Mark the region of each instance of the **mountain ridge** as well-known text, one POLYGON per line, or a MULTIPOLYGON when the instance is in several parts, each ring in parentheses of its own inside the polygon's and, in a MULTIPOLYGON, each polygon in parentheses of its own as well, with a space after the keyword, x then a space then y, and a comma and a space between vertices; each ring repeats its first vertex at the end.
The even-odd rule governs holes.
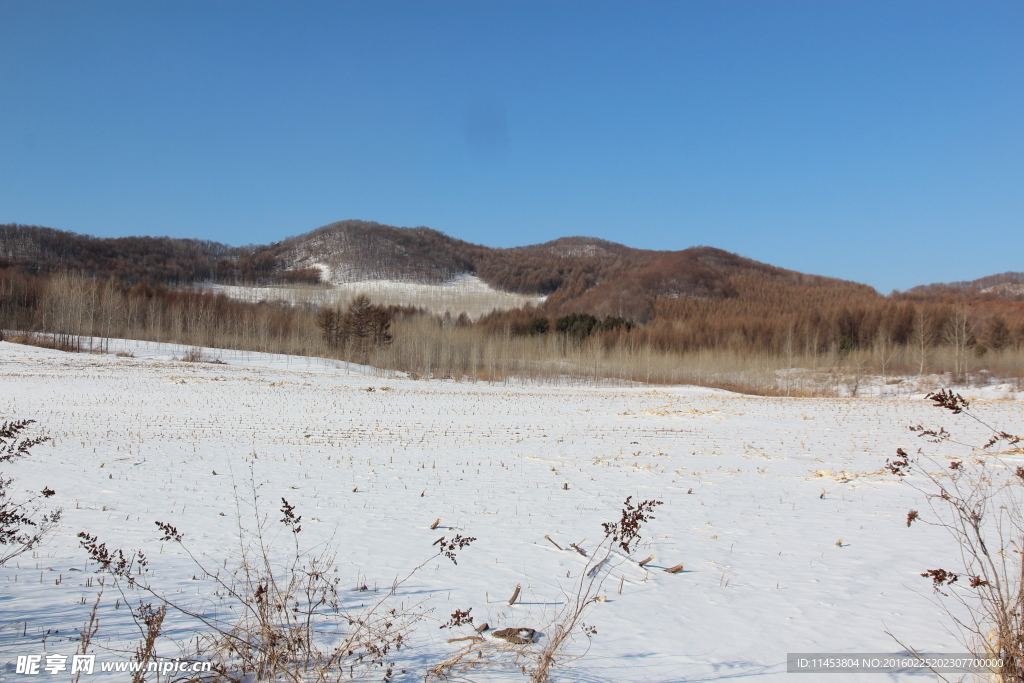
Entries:
MULTIPOLYGON (((44 227, 13 224, 0 225, 0 268, 13 268, 38 274, 67 269, 103 279, 113 278, 128 284, 188 285, 206 282, 303 283, 387 280, 439 284, 464 274, 474 274, 493 288, 513 293, 546 296, 545 309, 552 313, 585 312, 600 316, 626 317, 642 322, 652 318, 659 301, 686 300, 719 300, 749 297, 755 290, 816 299, 842 296, 853 302, 872 302, 884 298, 870 286, 852 281, 789 270, 710 246, 696 246, 681 250, 646 250, 587 236, 564 236, 542 243, 497 249, 468 242, 427 227, 404 228, 368 221, 345 219, 270 244, 235 247, 208 240, 162 237, 102 238, 44 227)), ((1024 282, 1024 275, 1010 273, 965 283, 919 286, 899 295, 911 299, 947 297, 956 292, 980 291, 977 283, 985 281, 997 297, 1004 286, 1006 295, 1016 297, 1016 288, 1024 282)))
POLYGON ((921 297, 940 298, 957 298, 961 297, 976 298, 1011 298, 1024 301, 1024 272, 1007 271, 1003 273, 987 276, 973 280, 943 283, 936 283, 916 286, 900 293, 902 297, 912 299, 921 297))

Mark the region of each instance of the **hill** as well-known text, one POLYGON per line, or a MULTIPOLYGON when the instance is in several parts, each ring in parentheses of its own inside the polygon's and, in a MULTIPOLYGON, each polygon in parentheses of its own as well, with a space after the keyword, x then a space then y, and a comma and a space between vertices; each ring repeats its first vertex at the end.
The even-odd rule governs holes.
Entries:
POLYGON ((757 282, 784 286, 791 291, 803 290, 816 299, 828 291, 866 301, 880 298, 876 291, 865 285, 782 269, 711 247, 695 247, 679 251, 642 250, 599 239, 584 237, 564 237, 547 243, 503 249, 470 244, 425 227, 406 229, 358 221, 344 221, 289 239, 275 246, 279 260, 289 268, 321 269, 329 282, 386 279, 440 283, 462 274, 473 274, 496 289, 527 295, 546 296, 545 311, 554 315, 580 311, 599 316, 626 317, 643 323, 654 317, 657 300, 690 299, 726 299, 752 295, 758 289, 757 282))
POLYGON ((1024 301, 1024 272, 1006 272, 973 280, 947 283, 936 283, 917 286, 897 295, 901 298, 915 300, 974 299, 1008 299, 1024 301))
POLYGON ((252 246, 234 247, 208 240, 139 236, 116 238, 101 238, 44 227, 13 224, 0 225, 0 268, 12 268, 35 275, 67 271, 103 280, 114 279, 126 285, 143 284, 181 285, 219 281, 266 282, 317 281, 320 274, 287 268, 277 259, 273 246, 252 246))
POLYGON ((884 297, 864 284, 790 271, 704 245, 677 251, 642 250, 594 238, 566 237, 541 244, 499 249, 469 243, 427 228, 404 228, 347 220, 268 245, 234 247, 209 241, 146 237, 98 238, 33 226, 0 225, 0 330, 46 332, 57 345, 80 348, 84 339, 119 337, 268 352, 322 355, 429 376, 482 378, 602 375, 673 383, 685 381, 751 389, 751 377, 758 376, 757 392, 794 391, 785 373, 795 367, 830 368, 827 378, 805 390, 835 392, 834 377, 873 366, 884 377, 898 369, 906 373, 949 372, 956 382, 978 367, 995 377, 1020 378, 1024 345, 1024 298, 1014 294, 1020 274, 1006 274, 968 283, 934 285, 884 297), (369 295, 378 319, 393 325, 384 346, 369 349, 358 334, 342 343, 331 320, 347 320, 361 294, 369 295))
POLYGON ((271 244, 234 247, 211 241, 157 237, 100 238, 35 226, 0 225, 0 266, 38 274, 66 270, 101 279, 114 279, 126 284, 157 284, 323 282, 334 284, 356 281, 388 280, 436 285, 470 273, 496 289, 524 295, 546 296, 545 310, 553 315, 579 311, 602 317, 624 317, 643 323, 655 317, 656 301, 750 298, 784 290, 798 299, 839 297, 864 302, 880 298, 872 288, 864 285, 782 269, 710 247, 695 247, 679 251, 642 250, 594 238, 566 237, 542 244, 503 249, 467 243, 426 227, 403 228, 349 219, 271 244))

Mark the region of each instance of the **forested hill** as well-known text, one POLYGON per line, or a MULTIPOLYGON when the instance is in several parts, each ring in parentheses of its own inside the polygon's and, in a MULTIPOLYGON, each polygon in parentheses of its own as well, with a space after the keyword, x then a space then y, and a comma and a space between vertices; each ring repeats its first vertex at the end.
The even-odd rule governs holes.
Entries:
POLYGON ((502 249, 468 243, 427 228, 401 228, 363 221, 344 221, 271 244, 234 247, 210 241, 153 237, 97 238, 45 228, 15 225, 0 226, 0 296, 29 307, 30 294, 44 292, 46 275, 66 270, 93 280, 113 280, 129 287, 139 284, 178 287, 210 282, 241 284, 333 283, 378 280, 441 284, 458 275, 473 274, 499 290, 547 296, 540 306, 492 312, 477 322, 491 334, 528 334, 564 317, 584 316, 588 325, 642 324, 644 341, 659 349, 739 348, 758 351, 803 348, 869 348, 881 338, 905 347, 917 329, 921 339, 939 340, 967 310, 973 336, 995 350, 1024 339, 1024 299, 1019 272, 963 283, 931 285, 884 297, 867 285, 783 269, 711 247, 700 246, 678 251, 641 250, 594 238, 566 237, 542 244, 502 249))
MULTIPOLYGON (((873 306, 883 297, 866 285, 782 269, 711 247, 694 247, 678 251, 641 250, 595 238, 565 237, 541 244, 503 249, 468 243, 427 227, 403 228, 349 219, 267 245, 231 246, 207 240, 140 236, 116 238, 100 238, 38 226, 0 225, 0 267, 39 275, 65 270, 104 280, 112 278, 130 286, 139 283, 178 286, 208 282, 261 284, 381 279, 438 284, 461 274, 474 274, 495 288, 516 293, 547 295, 545 309, 551 314, 585 312, 601 317, 622 317, 644 322, 676 308, 702 301, 728 300, 753 306, 775 306, 785 301, 784 308, 873 306)), ((972 281, 920 286, 893 296, 896 300, 947 302, 962 299, 1024 299, 1024 273, 1006 273, 972 281)))
POLYGON ((641 250, 595 238, 566 237, 542 244, 502 249, 466 243, 429 228, 399 228, 358 221, 343 221, 275 244, 279 258, 291 268, 321 267, 331 281, 390 279, 442 282, 462 273, 473 273, 493 287, 510 292, 547 295, 545 308, 551 315, 582 311, 602 317, 610 316, 645 321, 655 316, 656 300, 708 300, 743 297, 761 284, 774 283, 765 289, 779 294, 779 287, 814 298, 846 298, 855 303, 880 298, 869 286, 777 268, 712 247, 695 247, 679 251, 641 250))
POLYGON ((103 280, 114 279, 128 286, 141 283, 152 285, 160 284, 176 286, 205 282, 260 282, 306 280, 318 281, 320 273, 289 270, 276 256, 273 246, 254 246, 234 247, 208 240, 139 236, 115 238, 100 238, 46 227, 11 224, 0 224, 0 269, 11 268, 36 275, 67 271, 103 280))
POLYGON ((1014 299, 1024 302, 1024 272, 1006 272, 969 281, 946 283, 940 283, 918 286, 897 294, 897 298, 912 300, 928 300, 981 299, 1014 299))
POLYGON ((876 300, 879 295, 869 286, 781 269, 711 247, 695 247, 679 251, 641 250, 595 238, 566 237, 542 244, 503 249, 468 243, 427 228, 402 228, 349 219, 271 244, 234 247, 211 241, 157 237, 96 238, 37 226, 0 225, 0 267, 40 274, 66 270, 101 279, 113 278, 129 285, 139 283, 177 285, 206 282, 259 283, 377 280, 441 283, 461 274, 474 274, 495 288, 516 293, 547 295, 546 309, 554 314, 583 311, 599 316, 627 317, 641 322, 654 316, 657 301, 745 298, 758 291, 765 296, 785 295, 816 299, 842 299, 855 303, 876 300))

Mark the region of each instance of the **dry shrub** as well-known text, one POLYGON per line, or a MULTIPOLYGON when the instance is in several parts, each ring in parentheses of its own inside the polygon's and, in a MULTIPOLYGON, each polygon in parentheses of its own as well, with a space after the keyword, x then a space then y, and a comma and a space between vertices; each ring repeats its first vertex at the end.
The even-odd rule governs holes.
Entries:
MULTIPOLYGON (((219 358, 212 358, 206 355, 201 347, 193 346, 188 349, 181 359, 182 361, 196 363, 223 364, 227 364, 219 358)), ((127 357, 134 357, 129 351, 127 357)), ((125 355, 118 352, 118 356, 125 355)))
POLYGON ((252 501, 255 523, 250 531, 239 525, 240 550, 232 568, 223 570, 192 553, 183 540, 183 534, 170 524, 156 521, 161 541, 175 543, 192 559, 201 575, 212 580, 220 601, 208 595, 201 606, 190 606, 160 592, 148 582, 148 559, 140 552, 126 553, 109 549, 94 536, 80 532, 81 544, 101 570, 112 576, 118 589, 143 593, 159 607, 143 606, 137 619, 145 627, 135 658, 152 658, 165 614, 169 610, 201 623, 186 640, 177 640, 178 650, 191 660, 210 662, 211 671, 189 679, 193 681, 235 682, 240 681, 342 681, 378 670, 388 682, 395 675, 397 654, 405 647, 410 633, 428 612, 423 603, 406 604, 399 596, 401 586, 430 561, 445 555, 455 563, 456 553, 476 539, 460 537, 437 540, 437 552, 381 593, 377 593, 364 608, 366 586, 349 591, 339 587, 334 551, 326 543, 306 549, 300 544, 301 518, 290 503, 282 498, 280 522, 293 539, 293 548, 286 560, 276 560, 272 547, 281 530, 271 530, 266 516, 259 513, 260 503, 255 486, 252 501))
MULTIPOLYGON (((62 512, 60 508, 49 511, 41 511, 41 501, 56 494, 48 487, 24 500, 17 500, 11 496, 11 489, 14 479, 5 477, 0 472, 0 566, 20 555, 39 546, 50 532, 59 524, 62 512)), ((49 436, 29 437, 23 433, 35 422, 29 419, 0 423, 0 466, 29 456, 32 447, 48 441, 49 436)))
POLYGON ((944 458, 919 450, 914 456, 899 448, 895 459, 886 461, 889 471, 905 479, 924 495, 932 515, 925 517, 915 509, 908 512, 905 524, 923 523, 942 527, 951 535, 959 550, 956 569, 928 569, 920 575, 930 580, 936 596, 965 647, 979 657, 1000 659, 1002 664, 993 671, 1000 683, 1024 683, 1024 506, 1024 468, 1018 464, 1024 455, 1023 439, 988 424, 971 411, 969 402, 948 389, 926 396, 934 405, 981 425, 992 434, 984 444, 964 442, 946 430, 913 425, 910 429, 930 443, 950 443, 964 448, 963 457, 944 458))
POLYGON ((142 631, 142 637, 138 643, 134 655, 134 659, 139 665, 138 669, 133 676, 132 683, 144 683, 149 663, 156 657, 157 643, 163 633, 163 623, 167 613, 167 605, 162 605, 155 607, 150 603, 141 603, 137 609, 132 611, 133 616, 142 631))
POLYGON ((80 352, 84 349, 80 338, 76 337, 62 335, 58 336, 26 332, 12 335, 5 338, 4 340, 13 343, 69 352, 80 352))
MULTIPOLYGON (((603 538, 590 554, 577 546, 565 552, 577 552, 587 557, 587 562, 570 589, 565 592, 563 605, 543 628, 535 629, 521 626, 492 631, 483 624, 474 634, 448 640, 467 643, 427 672, 427 680, 441 679, 476 668, 486 666, 515 665, 530 678, 531 683, 548 683, 555 668, 586 655, 590 640, 598 632, 594 626, 586 624, 584 620, 595 603, 604 601, 601 591, 605 581, 623 562, 635 562, 633 555, 637 549, 643 524, 655 518, 652 512, 662 501, 648 500, 633 504, 630 496, 625 500, 619 521, 603 523, 603 538), (589 642, 583 654, 569 654, 569 647, 577 636, 585 637, 589 642)), ((472 624, 471 609, 463 611, 457 610, 442 628, 472 624)))

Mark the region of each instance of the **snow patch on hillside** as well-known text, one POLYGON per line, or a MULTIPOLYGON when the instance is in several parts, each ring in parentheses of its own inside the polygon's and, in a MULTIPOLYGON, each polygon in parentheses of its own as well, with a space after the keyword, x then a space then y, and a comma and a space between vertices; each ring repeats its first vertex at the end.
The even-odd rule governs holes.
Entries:
POLYGON ((1015 283, 1006 282, 984 288, 980 291, 987 293, 1003 296, 1019 296, 1024 295, 1024 284, 1020 283, 1015 283))
MULTIPOLYGON (((257 287, 218 285, 206 285, 207 289, 224 293, 231 298, 248 301, 283 301, 295 304, 311 303, 322 306, 345 306, 359 294, 366 294, 375 304, 422 307, 434 314, 442 315, 449 312, 454 318, 463 313, 473 320, 495 310, 518 308, 527 305, 540 305, 547 297, 516 294, 495 289, 474 275, 463 274, 441 284, 427 284, 390 280, 371 280, 353 281, 327 286, 299 286, 257 287)), ((329 271, 330 267, 323 264, 311 264, 323 271, 329 271)))

